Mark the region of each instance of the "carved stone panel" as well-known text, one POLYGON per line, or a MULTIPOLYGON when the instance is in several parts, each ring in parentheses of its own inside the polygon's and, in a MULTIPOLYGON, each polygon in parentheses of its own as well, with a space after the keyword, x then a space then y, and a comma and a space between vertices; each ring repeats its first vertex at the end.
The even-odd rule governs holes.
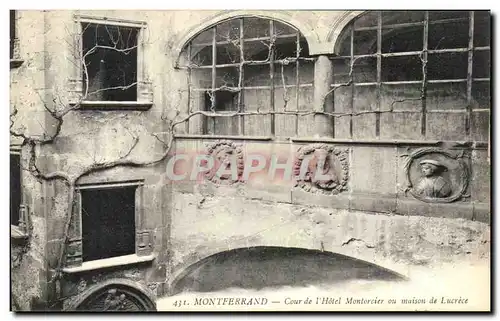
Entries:
POLYGON ((453 202, 469 195, 466 194, 470 179, 469 163, 464 159, 468 157, 463 152, 453 151, 448 151, 438 148, 421 148, 414 151, 408 155, 402 155, 407 157, 404 166, 406 176, 407 184, 405 192, 409 192, 412 196, 422 201, 430 203, 446 203, 453 202))
POLYGON ((310 192, 318 192, 331 195, 335 195, 347 189, 348 173, 349 169, 348 158, 348 151, 325 144, 312 144, 301 147, 298 151, 293 170, 296 181, 296 186, 310 192))
POLYGON ((244 166, 243 152, 241 146, 234 143, 234 142, 226 140, 221 140, 213 143, 208 146, 208 156, 214 161, 214 165, 211 170, 206 173, 205 177, 213 183, 223 185, 231 185, 239 182, 243 174, 244 166))

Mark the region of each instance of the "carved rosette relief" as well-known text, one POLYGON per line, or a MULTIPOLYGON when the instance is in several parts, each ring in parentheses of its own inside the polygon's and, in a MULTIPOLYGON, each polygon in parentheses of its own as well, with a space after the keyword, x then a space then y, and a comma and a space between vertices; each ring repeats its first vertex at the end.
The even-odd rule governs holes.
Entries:
POLYGON ((348 151, 325 144, 311 144, 299 148, 296 159, 294 163, 293 173, 296 180, 295 186, 309 192, 316 192, 331 195, 337 194, 347 189, 348 173, 349 168, 348 159, 348 151))
POLYGON ((409 192, 412 196, 422 201, 430 203, 449 203, 470 196, 466 194, 470 179, 470 172, 468 166, 468 162, 465 161, 466 156, 463 151, 455 153, 438 148, 422 148, 414 151, 408 155, 404 164, 404 168, 407 181, 407 186, 404 192, 409 192))
POLYGON ((231 185, 239 182, 243 174, 244 164, 243 152, 241 146, 231 141, 225 140, 217 141, 208 146, 208 156, 214 161, 214 165, 211 170, 206 173, 205 177, 213 183, 221 185, 231 185))
POLYGON ((65 310, 88 311, 155 311, 156 309, 154 301, 141 290, 132 284, 133 282, 127 280, 119 284, 110 284, 113 282, 103 282, 109 285, 101 284, 96 284, 87 289, 86 291, 73 298, 65 310))

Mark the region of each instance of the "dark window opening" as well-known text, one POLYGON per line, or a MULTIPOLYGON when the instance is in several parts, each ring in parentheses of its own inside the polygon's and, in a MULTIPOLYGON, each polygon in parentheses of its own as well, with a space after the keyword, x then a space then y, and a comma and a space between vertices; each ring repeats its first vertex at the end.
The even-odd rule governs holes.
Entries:
POLYGON ((14 10, 10 10, 10 59, 13 59, 14 57, 14 50, 16 35, 16 11, 14 10))
POLYGON ((83 23, 82 28, 83 32, 82 41, 85 66, 83 66, 83 77, 85 100, 100 101, 137 101, 137 59, 138 29, 136 28, 99 24, 83 23))
POLYGON ((20 219, 19 215, 19 211, 21 203, 21 177, 20 158, 20 154, 10 154, 10 217, 11 225, 18 225, 20 219))
POLYGON ((135 253, 135 195, 136 187, 119 188, 94 190, 81 190, 82 204, 82 217, 83 261, 89 261, 127 255, 135 253))

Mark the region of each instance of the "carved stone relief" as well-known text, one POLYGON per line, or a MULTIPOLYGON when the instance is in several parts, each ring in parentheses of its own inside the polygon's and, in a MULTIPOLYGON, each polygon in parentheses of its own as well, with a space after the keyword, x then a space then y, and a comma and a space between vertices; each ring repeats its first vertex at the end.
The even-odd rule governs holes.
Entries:
POLYGON ((128 280, 123 280, 118 283, 106 282, 94 285, 76 297, 66 310, 91 311, 154 311, 156 308, 154 303, 150 297, 141 290, 139 286, 128 280))
POLYGON ((299 148, 293 170, 294 175, 296 179, 296 186, 301 188, 306 191, 311 192, 318 192, 333 195, 337 194, 347 189, 348 173, 349 169, 348 158, 348 151, 325 144, 311 144, 299 148))
POLYGON ((215 163, 211 170, 205 174, 205 177, 213 183, 223 185, 231 185, 239 182, 243 174, 244 166, 243 152, 241 146, 234 143, 234 142, 226 140, 221 140, 213 143, 208 146, 208 155, 213 159, 215 163), (236 175, 232 175, 233 171, 236 171, 236 175), (236 165, 236 168, 231 167, 236 165))
POLYGON ((463 159, 467 157, 464 152, 453 152, 431 147, 433 148, 422 148, 415 150, 408 155, 402 155, 407 157, 404 167, 407 182, 407 186, 404 192, 409 192, 412 196, 422 201, 430 203, 449 203, 470 196, 466 194, 470 179, 470 172, 468 167, 468 163, 463 159))

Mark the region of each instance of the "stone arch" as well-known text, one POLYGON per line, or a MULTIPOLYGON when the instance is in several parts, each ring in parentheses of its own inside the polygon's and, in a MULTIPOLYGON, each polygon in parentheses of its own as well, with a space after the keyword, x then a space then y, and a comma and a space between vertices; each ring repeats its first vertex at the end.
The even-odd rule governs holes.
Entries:
POLYGON ((242 247, 219 252, 205 257, 175 273, 169 284, 169 295, 174 295, 185 291, 210 292, 234 287, 248 289, 261 289, 265 287, 280 286, 304 286, 338 282, 353 279, 360 279, 394 281, 408 280, 404 275, 373 263, 333 252, 294 247, 266 246, 255 246, 253 247, 242 247))
POLYGON ((174 68, 178 67, 180 59, 184 46, 201 32, 218 24, 228 20, 246 17, 255 17, 274 20, 290 26, 298 30, 305 38, 309 47, 310 54, 314 54, 314 46, 319 43, 319 38, 313 30, 314 28, 308 24, 294 17, 285 11, 246 10, 229 10, 211 16, 205 19, 200 23, 189 28, 174 41, 173 51, 174 61, 174 68))
POLYGON ((334 50, 338 42, 338 38, 344 29, 350 22, 358 17, 368 11, 356 11, 350 10, 342 14, 335 20, 333 22, 330 26, 330 30, 326 37, 325 42, 331 44, 332 51, 334 50))
POLYGON ((70 311, 105 311, 107 306, 110 310, 114 310, 142 311, 156 311, 156 306, 154 296, 149 289, 136 282, 125 279, 110 279, 98 284, 93 285, 75 298, 65 310, 70 311), (112 303, 106 303, 116 299, 117 304, 112 303), (118 303, 122 305, 117 308, 118 303), (107 299, 111 296, 111 300, 107 299))

